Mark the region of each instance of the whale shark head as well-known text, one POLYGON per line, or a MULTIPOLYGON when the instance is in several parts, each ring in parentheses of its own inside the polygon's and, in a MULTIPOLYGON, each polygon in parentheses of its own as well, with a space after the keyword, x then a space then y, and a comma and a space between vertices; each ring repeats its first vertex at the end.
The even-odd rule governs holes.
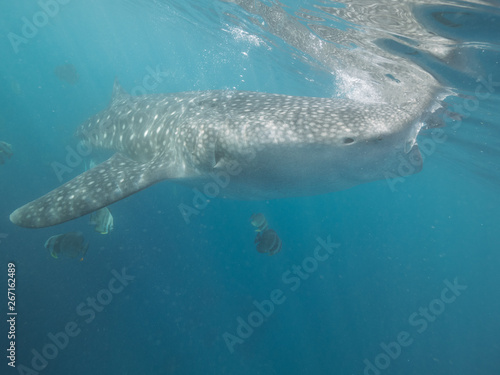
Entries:
POLYGON ((347 99, 301 97, 242 91, 212 91, 130 96, 115 82, 113 97, 108 107, 85 122, 77 129, 77 136, 89 146, 116 151, 111 158, 43 196, 14 211, 10 216, 11 221, 20 226, 36 228, 54 225, 88 214, 163 180, 173 180, 187 185, 200 187, 215 176, 227 176, 222 195, 230 198, 243 199, 265 199, 320 194, 348 188, 366 182, 392 177, 415 173, 422 168, 422 160, 416 143, 422 106, 413 104, 396 106, 360 103, 347 99))

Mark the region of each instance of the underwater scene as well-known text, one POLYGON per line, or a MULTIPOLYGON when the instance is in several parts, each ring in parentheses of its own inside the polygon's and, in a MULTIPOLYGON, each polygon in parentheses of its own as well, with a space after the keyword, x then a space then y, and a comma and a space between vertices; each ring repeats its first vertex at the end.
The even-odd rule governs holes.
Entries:
POLYGON ((38 375, 235 374, 239 375, 324 374, 355 375, 500 375, 500 125, 500 1, 360 0, 27 0, 2 4, 0 19, 0 289, 2 308, 0 374, 38 375))

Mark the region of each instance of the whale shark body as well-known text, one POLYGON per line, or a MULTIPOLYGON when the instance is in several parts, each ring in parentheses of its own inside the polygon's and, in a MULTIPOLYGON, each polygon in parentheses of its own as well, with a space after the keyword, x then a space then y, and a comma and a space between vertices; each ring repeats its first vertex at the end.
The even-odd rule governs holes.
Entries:
POLYGON ((367 104, 345 99, 302 97, 243 91, 210 91, 130 96, 115 82, 112 99, 108 108, 93 116, 78 128, 77 135, 86 145, 117 151, 112 157, 45 195, 15 210, 9 217, 12 222, 23 227, 38 228, 59 224, 100 209, 163 180, 173 180, 187 185, 201 188, 215 177, 225 172, 230 179, 221 190, 224 197, 239 199, 266 199, 321 194, 344 189, 367 182, 401 175, 401 165, 411 163, 411 173, 417 173, 423 165, 416 141, 416 137, 420 128, 421 105, 393 106, 386 104, 367 104))

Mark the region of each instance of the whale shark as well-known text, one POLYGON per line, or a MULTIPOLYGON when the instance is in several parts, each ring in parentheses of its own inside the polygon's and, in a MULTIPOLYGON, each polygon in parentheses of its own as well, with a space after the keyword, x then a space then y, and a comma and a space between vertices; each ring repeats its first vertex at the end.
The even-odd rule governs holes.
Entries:
POLYGON ((100 209, 163 180, 169 180, 199 188, 216 178, 225 178, 222 196, 233 199, 260 200, 322 194, 345 189, 363 183, 395 176, 417 173, 422 167, 422 160, 416 140, 421 124, 422 104, 409 103, 396 106, 384 103, 360 103, 350 99, 305 97, 257 92, 226 90, 198 91, 167 94, 130 95, 115 81, 111 102, 108 107, 90 118, 78 127, 76 134, 86 146, 116 151, 112 157, 41 197, 15 210, 10 216, 12 223, 29 228, 41 228, 65 222, 100 209))

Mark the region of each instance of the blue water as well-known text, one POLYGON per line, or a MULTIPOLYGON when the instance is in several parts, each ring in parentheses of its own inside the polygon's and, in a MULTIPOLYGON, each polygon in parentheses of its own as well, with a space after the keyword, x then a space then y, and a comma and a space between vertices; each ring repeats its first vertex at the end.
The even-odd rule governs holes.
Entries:
MULTIPOLYGON (((358 2, 304 1, 152 1, 44 0, 3 3, 0 19, 1 81, 0 139, 13 145, 14 156, 0 167, 0 249, 3 322, 0 329, 2 349, 1 374, 408 374, 490 374, 500 374, 499 312, 500 222, 500 5, 499 1, 445 2, 433 6, 417 2, 377 2, 341 18, 321 6, 341 10, 358 2), (111 206, 116 228, 108 236, 96 233, 84 217, 55 227, 33 230, 16 227, 7 218, 14 209, 60 185, 53 163, 67 163, 68 150, 78 146, 73 134, 78 125, 108 104, 115 76, 133 94, 219 89, 237 89, 306 96, 349 96, 338 78, 347 69, 351 78, 355 63, 346 63, 345 53, 366 48, 376 66, 378 46, 366 40, 383 34, 384 55, 399 56, 411 71, 426 71, 450 94, 444 105, 462 118, 442 128, 443 142, 432 141, 435 129, 423 131, 417 139, 421 147, 429 140, 422 171, 395 184, 382 180, 321 196, 255 202, 214 199, 187 224, 177 206, 192 203, 193 190, 165 181, 111 206), (91 245, 84 261, 57 261, 42 247, 49 236, 81 230, 91 245), (261 211, 283 241, 283 250, 273 257, 256 252, 250 215, 261 211), (7 263, 16 264, 15 368, 8 366, 7 263), (79 75, 75 85, 54 74, 56 66, 71 63, 79 75), (333 255, 312 261, 319 239, 336 244, 333 255), (411 33, 406 12, 426 31, 411 33), (23 32, 24 18, 40 26, 23 32), (335 32, 345 33, 346 39, 334 39, 335 32), (120 282, 116 273, 130 275, 120 282), (306 269, 294 276, 297 265, 306 269), (323 53, 333 49, 339 56, 323 53), (299 40, 308 33, 316 37, 299 40)), ((84 171, 85 160, 75 159, 64 182, 84 171)), ((365 89, 351 95, 367 94, 365 89)))

